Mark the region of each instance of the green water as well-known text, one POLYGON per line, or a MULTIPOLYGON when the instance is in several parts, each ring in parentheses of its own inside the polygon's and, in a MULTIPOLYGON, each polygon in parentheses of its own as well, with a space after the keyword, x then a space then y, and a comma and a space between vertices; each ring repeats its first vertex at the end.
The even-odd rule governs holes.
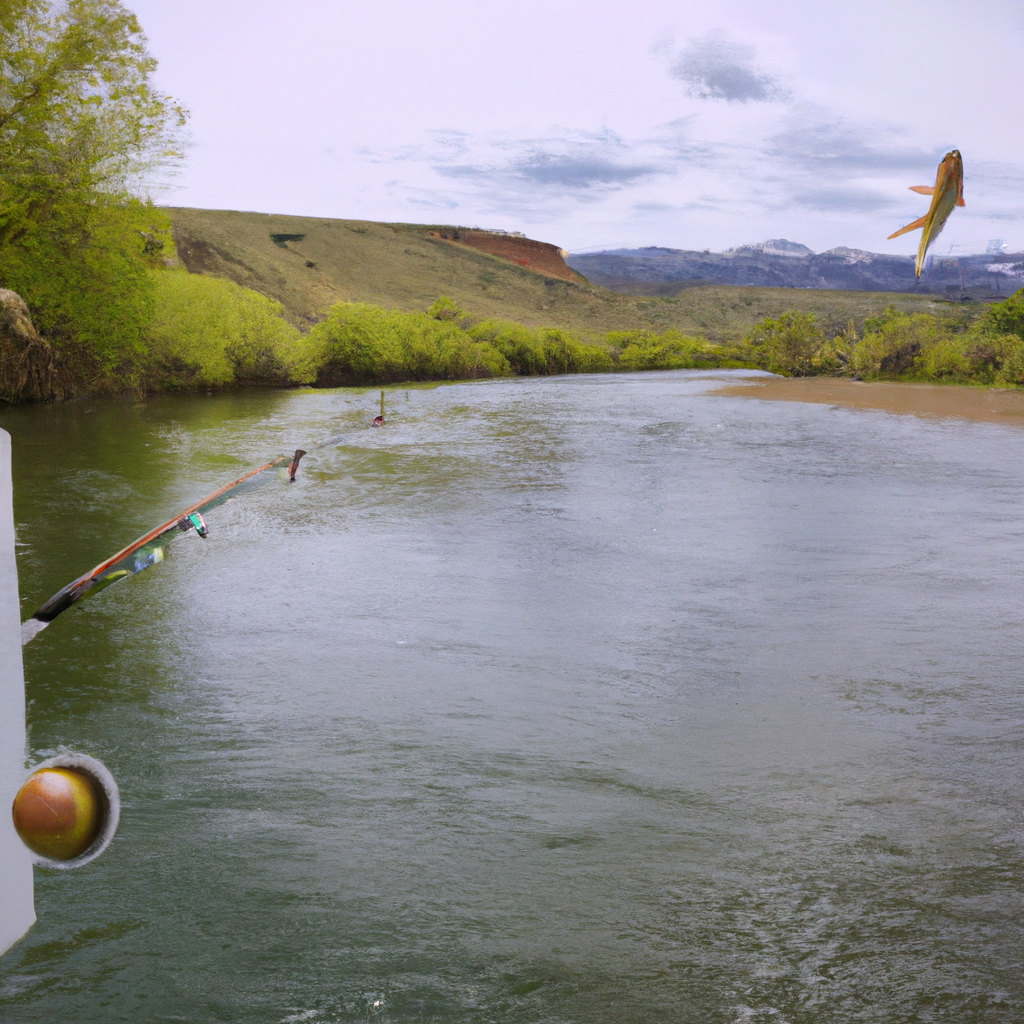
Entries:
POLYGON ((998 426, 709 396, 710 377, 684 372, 469 384, 389 393, 388 426, 371 430, 377 392, 277 392, 57 406, 0 412, 13 440, 20 583, 26 617, 54 591, 155 524, 269 457, 307 448, 297 484, 276 480, 209 513, 210 539, 182 535, 162 564, 67 611, 25 648, 31 755, 37 760, 67 747, 101 757, 122 786, 122 827, 108 852, 78 873, 37 873, 37 927, 0 962, 0 1020, 20 1022, 629 1022, 1018 1021, 1024 1018, 1024 703, 1021 581, 1024 577, 1024 434, 998 426))

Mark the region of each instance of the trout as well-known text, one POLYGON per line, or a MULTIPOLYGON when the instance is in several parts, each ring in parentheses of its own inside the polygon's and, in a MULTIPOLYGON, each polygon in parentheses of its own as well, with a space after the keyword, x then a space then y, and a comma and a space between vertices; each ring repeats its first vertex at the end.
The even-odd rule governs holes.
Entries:
POLYGON ((923 229, 916 262, 916 277, 920 278, 927 249, 940 233, 955 206, 964 207, 963 190, 963 167, 961 155, 957 149, 946 154, 938 167, 935 186, 911 186, 910 190, 933 197, 928 211, 925 215, 900 229, 887 238, 892 239, 913 230, 923 229))

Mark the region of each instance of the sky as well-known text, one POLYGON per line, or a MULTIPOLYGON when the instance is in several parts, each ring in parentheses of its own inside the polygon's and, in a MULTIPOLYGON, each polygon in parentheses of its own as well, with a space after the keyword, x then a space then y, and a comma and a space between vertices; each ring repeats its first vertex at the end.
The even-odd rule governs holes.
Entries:
POLYGON ((919 231, 888 242, 885 236, 925 213, 930 199, 909 191, 911 185, 934 184, 937 163, 954 146, 964 155, 966 208, 955 210, 932 253, 983 252, 994 238, 1024 252, 1024 0, 884 0, 775 0, 768 2, 463 0, 123 0, 137 15, 159 65, 156 84, 191 110, 186 157, 176 173, 154 184, 153 198, 161 204, 367 220, 446 224, 518 231, 573 251, 646 246, 719 250, 776 238, 800 242, 819 252, 841 245, 877 252, 916 253, 919 231))

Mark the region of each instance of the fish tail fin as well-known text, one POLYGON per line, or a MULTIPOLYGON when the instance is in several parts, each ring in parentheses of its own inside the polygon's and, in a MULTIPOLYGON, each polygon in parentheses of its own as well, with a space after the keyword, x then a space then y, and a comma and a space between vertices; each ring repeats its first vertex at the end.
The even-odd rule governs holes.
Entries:
POLYGON ((928 248, 931 246, 941 233, 945 224, 945 220, 936 220, 930 228, 926 227, 922 235, 917 258, 916 269, 917 278, 920 278, 923 269, 928 248))
POLYGON ((889 236, 888 239, 890 240, 911 231, 924 227, 927 220, 927 215, 925 215, 898 230, 889 236))

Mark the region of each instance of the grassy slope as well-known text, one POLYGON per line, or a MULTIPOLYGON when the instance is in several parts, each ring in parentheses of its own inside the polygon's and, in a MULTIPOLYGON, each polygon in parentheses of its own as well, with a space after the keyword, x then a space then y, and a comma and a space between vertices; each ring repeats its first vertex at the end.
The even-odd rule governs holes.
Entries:
POLYGON ((170 207, 181 257, 191 271, 229 278, 281 301, 293 322, 309 324, 320 318, 329 304, 343 299, 410 311, 426 309, 444 293, 475 317, 492 316, 536 326, 568 327, 589 338, 614 330, 673 328, 721 342, 738 341, 757 320, 791 309, 811 311, 838 327, 852 318, 860 331, 864 318, 892 303, 905 310, 959 315, 962 308, 924 295, 713 286, 693 288, 667 298, 626 295, 546 277, 486 253, 428 236, 432 226, 352 221, 170 207), (271 233, 305 234, 304 239, 281 246, 271 241, 271 233))

